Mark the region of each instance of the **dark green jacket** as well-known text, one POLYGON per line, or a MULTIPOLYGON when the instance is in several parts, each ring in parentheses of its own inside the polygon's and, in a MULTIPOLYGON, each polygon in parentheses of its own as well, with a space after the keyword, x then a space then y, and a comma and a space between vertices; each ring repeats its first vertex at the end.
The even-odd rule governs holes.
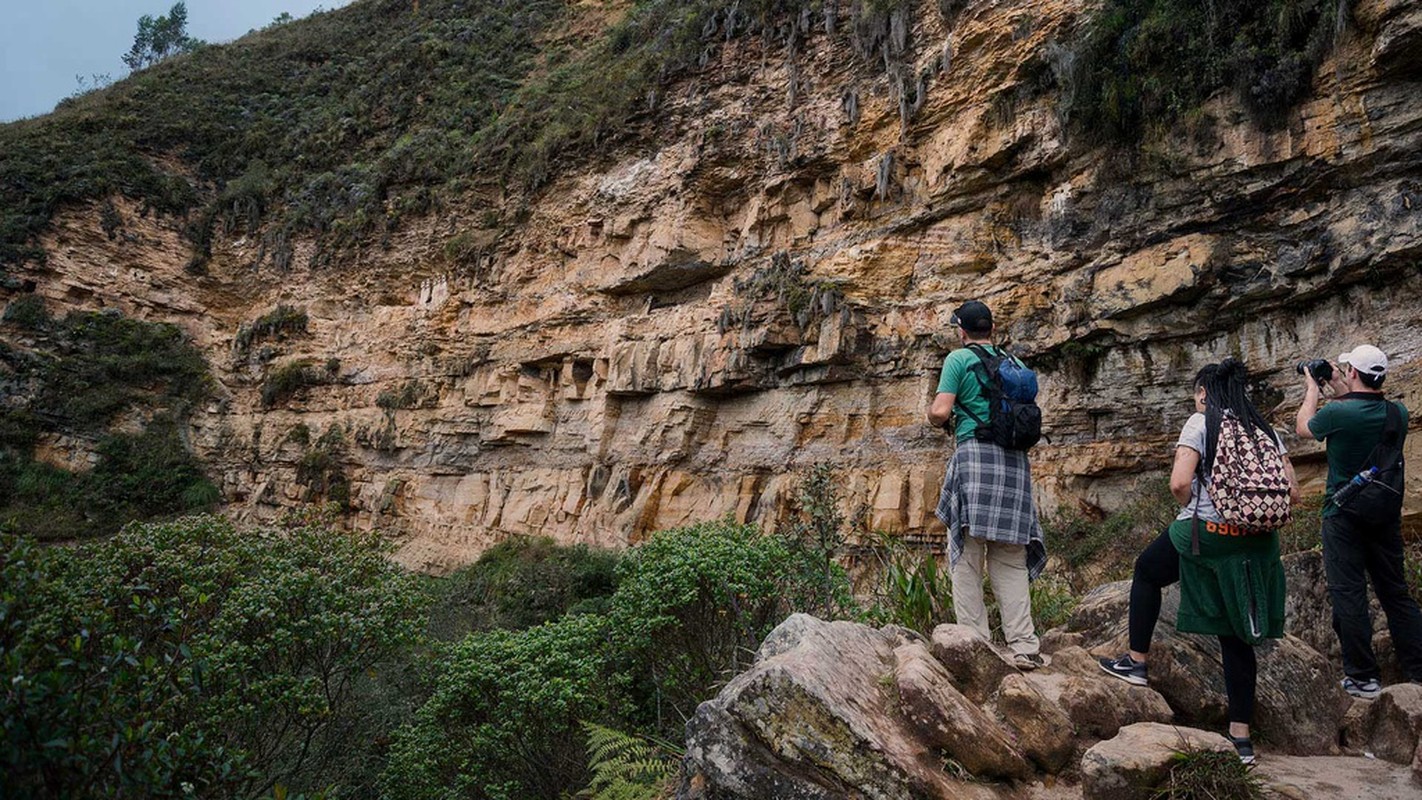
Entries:
POLYGON ((1194 520, 1178 520, 1170 526, 1171 540, 1180 555, 1181 604, 1177 620, 1178 631, 1214 635, 1233 635, 1252 645, 1268 638, 1282 638, 1284 631, 1285 579, 1276 532, 1246 536, 1227 536, 1207 531, 1202 520, 1199 533, 1200 555, 1191 555, 1191 530, 1194 520))

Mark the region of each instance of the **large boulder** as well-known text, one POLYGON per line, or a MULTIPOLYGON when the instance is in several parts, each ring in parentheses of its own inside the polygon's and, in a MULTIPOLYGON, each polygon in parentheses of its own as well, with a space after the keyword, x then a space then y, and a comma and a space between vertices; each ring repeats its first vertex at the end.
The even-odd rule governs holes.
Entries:
POLYGON ((922 742, 953 760, 973 775, 994 777, 1025 778, 1031 771, 1022 754, 1006 732, 978 706, 957 690, 949 673, 921 643, 909 643, 895 650, 898 667, 895 673, 901 711, 922 742))
POLYGON ((1233 752, 1233 746, 1220 734, 1191 728, 1155 723, 1139 723, 1122 728, 1113 738, 1098 743, 1085 752, 1081 766, 1083 800, 1149 800, 1168 775, 1176 753, 1189 750, 1233 752))
POLYGON ((956 761, 1000 774, 1026 774, 1019 755, 994 757, 971 746, 971 737, 953 726, 972 725, 979 737, 997 727, 957 694, 946 671, 935 665, 925 646, 895 629, 876 629, 848 622, 825 622, 797 613, 770 635, 751 669, 732 679, 716 698, 701 705, 688 725, 684 776, 679 798, 827 798, 996 797, 992 785, 961 780, 947 770, 941 746, 953 749, 956 761))
POLYGON ((1064 711, 1078 735, 1096 739, 1114 737, 1121 727, 1144 722, 1168 723, 1174 719, 1174 713, 1161 694, 1148 687, 1136 687, 1102 673, 1094 656, 1079 648, 1069 647, 1054 654, 1051 672, 1037 672, 1025 676, 1030 684, 1064 711))
POLYGON ((1411 764, 1416 756, 1422 736, 1422 685, 1408 683, 1385 687, 1380 695, 1373 701, 1358 701, 1349 712, 1344 738, 1349 750, 1361 751, 1398 764, 1411 764))
POLYGON ((955 683, 964 694, 979 704, 995 691, 1004 677, 1019 672, 993 644, 983 639, 966 625, 945 624, 935 627, 931 639, 932 653, 953 677, 955 683))
POLYGON ((1052 774, 1060 772, 1067 764, 1075 749, 1074 733, 1075 725, 1069 716, 1058 703, 1051 700, 1024 675, 1008 675, 1002 682, 996 701, 997 710, 1017 738, 1017 743, 1023 753, 1045 772, 1052 774))

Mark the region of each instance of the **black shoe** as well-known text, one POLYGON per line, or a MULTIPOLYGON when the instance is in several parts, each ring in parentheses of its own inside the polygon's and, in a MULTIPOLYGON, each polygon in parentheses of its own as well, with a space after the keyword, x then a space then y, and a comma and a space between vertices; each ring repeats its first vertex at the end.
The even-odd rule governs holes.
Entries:
POLYGON ((1242 763, 1248 765, 1254 764, 1256 759, 1251 740, 1247 737, 1239 738, 1231 736, 1227 734, 1227 737, 1233 745, 1242 763))
POLYGON ((1141 686, 1148 686, 1147 669, 1145 662, 1137 662, 1127 653, 1116 659, 1100 658, 1098 662, 1103 671, 1122 679, 1131 684, 1141 686))

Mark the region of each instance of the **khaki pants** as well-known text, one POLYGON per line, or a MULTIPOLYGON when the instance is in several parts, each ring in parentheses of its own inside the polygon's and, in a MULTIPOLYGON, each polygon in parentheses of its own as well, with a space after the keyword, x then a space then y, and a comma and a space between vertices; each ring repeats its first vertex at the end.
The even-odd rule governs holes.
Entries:
POLYGON ((1035 632, 1031 612, 1031 603, 1025 546, 994 542, 963 536, 963 553, 951 571, 953 606, 958 623, 970 627, 987 641, 992 640, 983 593, 983 564, 985 555, 993 592, 1000 605, 1005 641, 1013 653, 1034 654, 1039 653, 1039 640, 1035 632))

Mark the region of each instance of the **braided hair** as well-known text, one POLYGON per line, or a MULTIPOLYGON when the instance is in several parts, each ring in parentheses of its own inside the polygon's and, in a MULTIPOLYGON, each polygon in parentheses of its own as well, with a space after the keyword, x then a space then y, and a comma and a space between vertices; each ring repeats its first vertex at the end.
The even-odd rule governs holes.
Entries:
POLYGON ((1268 422, 1249 399, 1245 388, 1248 377, 1248 369, 1240 360, 1230 357, 1217 364, 1208 364, 1197 373, 1194 383, 1195 389, 1205 389, 1206 441, 1206 453, 1202 454, 1202 466, 1205 471, 1212 469, 1221 423, 1224 415, 1227 411, 1243 422, 1246 427, 1256 438, 1262 433, 1272 443, 1277 437, 1268 422))

